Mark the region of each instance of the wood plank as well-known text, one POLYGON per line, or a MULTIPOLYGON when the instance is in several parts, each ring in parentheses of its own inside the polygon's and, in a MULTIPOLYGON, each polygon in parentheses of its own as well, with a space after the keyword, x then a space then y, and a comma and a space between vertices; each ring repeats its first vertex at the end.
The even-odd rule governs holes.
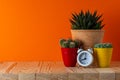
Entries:
POLYGON ((95 69, 91 68, 82 68, 82 69, 84 73, 84 80, 99 80, 98 76, 99 78, 99 74, 95 69))
POLYGON ((120 67, 120 61, 114 61, 116 62, 111 62, 110 68, 111 66, 111 68, 114 67, 120 67))
POLYGON ((16 74, 21 73, 36 73, 38 68, 39 62, 17 62, 17 65, 9 72, 12 73, 16 74))
POLYGON ((18 74, 18 79, 21 80, 35 80, 35 73, 36 73, 38 68, 39 62, 17 62, 17 65, 9 72, 13 74, 18 74))
POLYGON ((120 61, 115 61, 117 62, 111 62, 110 68, 112 68, 112 69, 115 73, 115 80, 120 80, 120 61))
POLYGON ((1 62, 0 65, 0 73, 9 73, 10 70, 15 67, 17 63, 15 62, 1 62))
POLYGON ((113 67, 115 68, 111 68, 115 71, 115 77, 116 79, 114 80, 120 80, 120 67, 113 67))
POLYGON ((95 69, 99 72, 99 80, 115 80, 115 72, 110 68, 99 68, 95 69))
POLYGON ((0 73, 0 80, 18 80, 18 75, 14 74, 6 73, 0 73))
POLYGON ((64 62, 53 62, 51 67, 52 67, 51 73, 66 73, 66 68, 63 63, 64 62))
POLYGON ((65 69, 64 71, 65 68, 63 64, 64 63, 58 62, 44 62, 46 63, 41 63, 38 73, 36 75, 36 80, 67 80, 67 75, 65 69))
POLYGON ((50 62, 40 62, 39 65, 36 75, 36 80, 51 80, 51 67, 52 69, 51 65, 54 63, 50 62))
POLYGON ((0 65, 0 80, 18 80, 18 75, 14 74, 11 74, 9 73, 10 71, 11 70, 15 67, 17 63, 15 62, 1 62, 0 65))
POLYGON ((53 62, 40 62, 37 70, 37 73, 51 73, 51 68, 53 67, 51 67, 53 64, 53 62))
POLYGON ((68 80, 83 80, 84 78, 84 73, 82 69, 77 67, 66 67, 66 71, 68 72, 68 80))
POLYGON ((90 68, 74 67, 65 67, 63 63, 64 62, 0 62, 0 80, 120 80, 120 62, 112 62, 110 68, 90 68))
POLYGON ((35 73, 19 73, 19 75, 18 80, 36 80, 35 77, 35 73))
POLYGON ((65 67, 62 62, 54 62, 52 66, 50 67, 52 67, 51 74, 52 72, 51 80, 68 80, 68 75, 66 71, 65 67))

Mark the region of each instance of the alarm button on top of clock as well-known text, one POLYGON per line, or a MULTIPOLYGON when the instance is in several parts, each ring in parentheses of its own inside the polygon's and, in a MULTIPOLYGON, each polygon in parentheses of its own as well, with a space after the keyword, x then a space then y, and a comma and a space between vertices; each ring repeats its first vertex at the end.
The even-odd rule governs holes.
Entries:
POLYGON ((78 49, 77 53, 79 53, 84 49, 78 49))

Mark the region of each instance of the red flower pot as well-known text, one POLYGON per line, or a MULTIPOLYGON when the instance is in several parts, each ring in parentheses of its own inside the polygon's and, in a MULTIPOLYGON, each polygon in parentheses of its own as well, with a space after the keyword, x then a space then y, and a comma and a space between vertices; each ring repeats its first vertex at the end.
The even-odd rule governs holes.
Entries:
POLYGON ((68 67, 74 67, 76 65, 77 59, 77 52, 78 48, 61 48, 63 61, 65 66, 68 67))

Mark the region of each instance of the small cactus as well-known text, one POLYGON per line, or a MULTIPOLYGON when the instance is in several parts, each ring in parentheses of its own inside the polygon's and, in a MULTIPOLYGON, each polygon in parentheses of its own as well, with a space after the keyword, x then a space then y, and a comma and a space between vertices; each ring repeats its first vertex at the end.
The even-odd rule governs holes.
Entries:
POLYGON ((74 40, 75 42, 75 44, 78 48, 81 44, 79 40, 78 40, 74 40))
POLYGON ((96 44, 95 43, 94 48, 112 48, 113 47, 111 43, 98 43, 100 44, 96 44))
POLYGON ((62 39, 60 39, 60 44, 62 48, 78 48, 80 44, 81 43, 77 40, 67 39, 68 40, 62 39))
POLYGON ((68 41, 64 41, 62 44, 63 49, 64 48, 68 48, 69 46, 69 45, 68 41))
POLYGON ((76 46, 75 42, 70 42, 69 47, 70 48, 75 48, 76 46))
POLYGON ((99 44, 95 44, 94 47, 95 48, 99 47, 99 44))
POLYGON ((106 45, 108 48, 112 48, 113 47, 111 43, 109 43, 106 45))
POLYGON ((60 45, 62 45, 64 41, 67 41, 64 39, 60 39, 59 43, 60 41, 60 45))
POLYGON ((72 43, 72 39, 69 38, 67 41, 70 43, 71 41, 72 43))

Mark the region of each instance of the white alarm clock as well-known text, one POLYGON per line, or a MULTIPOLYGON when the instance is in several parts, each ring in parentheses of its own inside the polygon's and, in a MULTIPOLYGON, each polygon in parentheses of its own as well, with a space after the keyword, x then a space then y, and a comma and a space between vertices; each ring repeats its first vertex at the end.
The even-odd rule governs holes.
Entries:
POLYGON ((91 49, 86 50, 80 49, 78 49, 77 53, 78 53, 77 57, 77 61, 80 66, 86 67, 91 65, 93 61, 93 57, 92 53, 93 55, 93 50, 91 49))

